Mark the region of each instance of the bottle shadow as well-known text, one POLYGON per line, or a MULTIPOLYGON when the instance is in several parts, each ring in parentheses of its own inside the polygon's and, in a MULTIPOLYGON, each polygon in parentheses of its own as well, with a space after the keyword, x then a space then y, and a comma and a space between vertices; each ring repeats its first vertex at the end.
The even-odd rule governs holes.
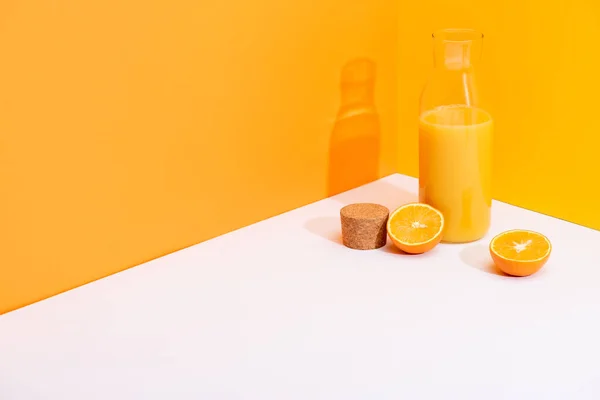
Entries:
MULTIPOLYGON (((363 57, 350 60, 342 67, 340 82, 341 102, 329 140, 329 150, 327 184, 327 197, 340 203, 341 207, 354 203, 376 203, 386 206, 391 212, 402 204, 417 201, 418 195, 384 181, 378 181, 364 188, 360 187, 380 178, 379 172, 381 133, 380 120, 375 103, 376 64, 372 60, 363 57)), ((314 234, 342 246, 340 216, 336 215, 313 218, 304 224, 304 228, 314 234)), ((389 242, 382 248, 387 252, 400 252, 389 242)))
POLYGON ((375 100, 375 87, 376 65, 372 60, 365 58, 356 58, 346 63, 342 68, 340 84, 341 102, 330 138, 329 150, 327 190, 327 198, 373 181, 379 178, 379 167, 381 132, 379 116, 376 109, 375 100))

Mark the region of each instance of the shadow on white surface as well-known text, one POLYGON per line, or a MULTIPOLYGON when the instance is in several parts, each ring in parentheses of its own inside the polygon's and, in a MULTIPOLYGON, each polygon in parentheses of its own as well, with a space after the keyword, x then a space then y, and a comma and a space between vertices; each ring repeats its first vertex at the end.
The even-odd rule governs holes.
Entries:
MULTIPOLYGON (((340 222, 339 218, 333 217, 319 217, 309 220, 304 226, 305 229, 314 234, 335 243, 343 246, 340 222)), ((398 256, 414 256, 404 252, 397 248, 388 238, 386 245, 378 249, 370 250, 368 251, 379 251, 398 256)))
MULTIPOLYGON (((383 205, 391 212, 401 205, 412 202, 418 201, 418 196, 414 193, 383 180, 379 180, 340 194, 330 197, 330 199, 338 203, 340 209, 347 205, 355 203, 374 203, 383 205)), ((314 234, 337 244, 343 245, 341 234, 341 224, 338 210, 335 217, 331 216, 324 216, 311 219, 305 223, 304 228, 314 234)), ((387 245, 380 249, 387 253, 398 254, 406 254, 395 248, 388 238, 387 245)))
POLYGON ((341 223, 339 217, 317 217, 306 222, 304 226, 307 230, 314 234, 322 237, 337 244, 343 245, 341 235, 341 223))
POLYGON ((472 267, 486 273, 495 275, 509 277, 509 276, 500 270, 494 263, 489 253, 488 247, 483 244, 474 244, 476 245, 471 245, 463 249, 460 253, 460 257, 463 262, 471 267, 472 267))
POLYGON ((398 207, 404 204, 418 201, 417 193, 413 193, 382 180, 363 186, 350 191, 341 193, 330 198, 340 203, 344 206, 353 203, 375 203, 380 204, 388 208, 392 212, 398 207))
POLYGON ((396 247, 388 238, 387 245, 379 249, 385 253, 387 253, 395 255, 412 257, 419 256, 418 254, 410 254, 403 251, 396 247))

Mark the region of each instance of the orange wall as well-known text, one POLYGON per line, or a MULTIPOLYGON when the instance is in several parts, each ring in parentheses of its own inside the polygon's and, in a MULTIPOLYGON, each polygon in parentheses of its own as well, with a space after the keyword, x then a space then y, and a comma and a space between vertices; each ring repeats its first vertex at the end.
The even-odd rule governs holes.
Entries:
POLYGON ((399 12, 399 106, 400 146, 399 171, 416 176, 418 172, 417 145, 418 97, 431 65, 431 31, 447 27, 472 27, 485 32, 482 67, 486 77, 483 87, 487 92, 489 109, 495 118, 494 197, 515 204, 595 228, 600 229, 600 190, 597 182, 599 177, 600 119, 596 118, 598 105, 600 60, 597 49, 600 42, 600 3, 587 0, 562 0, 552 3, 540 0, 475 1, 471 0, 425 0, 418 2, 402 2, 399 12))
POLYGON ((346 161, 329 150, 346 146, 356 153, 360 150, 350 139, 369 131, 369 142, 380 141, 382 150, 352 157, 375 172, 360 179, 372 179, 396 171, 397 94, 396 63, 398 34, 395 0, 325 0, 318 2, 267 0, 182 0, 174 1, 110 0, 5 0, 0 3, 0 314, 231 230, 325 197, 359 181, 344 181, 339 171, 346 161), (340 78, 345 64, 346 96, 364 98, 374 74, 378 118, 371 111, 348 116, 340 111, 340 78), (376 68, 350 61, 365 56, 376 68))

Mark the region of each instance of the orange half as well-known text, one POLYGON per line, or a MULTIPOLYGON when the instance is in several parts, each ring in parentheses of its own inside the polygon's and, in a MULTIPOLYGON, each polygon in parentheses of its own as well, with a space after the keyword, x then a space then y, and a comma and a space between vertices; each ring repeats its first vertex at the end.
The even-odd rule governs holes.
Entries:
POLYGON ((540 233, 526 230, 510 230, 502 233, 494 237, 490 244, 490 253, 496 265, 504 272, 510 275, 517 276, 528 276, 540 270, 548 260, 552 249, 549 239, 540 233))
POLYGON ((401 250, 407 253, 414 254, 418 254, 426 252, 432 249, 441 241, 444 224, 444 218, 441 212, 434 208, 426 204, 420 203, 411 203, 400 207, 393 212, 390 216, 387 223, 387 229, 388 235, 394 244, 401 250))

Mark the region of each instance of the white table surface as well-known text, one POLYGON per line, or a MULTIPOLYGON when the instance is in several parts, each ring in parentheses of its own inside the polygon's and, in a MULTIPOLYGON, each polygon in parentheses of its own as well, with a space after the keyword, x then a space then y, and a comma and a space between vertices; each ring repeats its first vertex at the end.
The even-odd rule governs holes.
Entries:
POLYGON ((346 203, 367 201, 378 202, 391 208, 415 199, 416 179, 396 175, 233 232, 35 304, 0 317, 0 400, 240 399, 265 400, 496 399, 600 399, 600 232, 501 203, 494 203, 492 230, 483 241, 465 245, 440 245, 428 254, 416 256, 401 255, 390 246, 369 252, 347 249, 339 243, 339 208, 346 203), (493 234, 512 228, 530 228, 548 235, 554 246, 550 261, 538 274, 524 279, 501 276, 493 267, 486 248, 493 234))

